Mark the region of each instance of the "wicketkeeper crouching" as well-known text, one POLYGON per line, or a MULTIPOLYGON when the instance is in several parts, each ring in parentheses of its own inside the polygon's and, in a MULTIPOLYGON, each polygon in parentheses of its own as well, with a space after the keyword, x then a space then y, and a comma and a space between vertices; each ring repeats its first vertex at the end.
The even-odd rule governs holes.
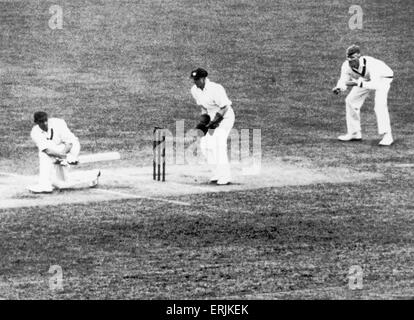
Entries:
POLYGON ((203 131, 205 135, 200 141, 202 154, 206 155, 208 164, 214 165, 213 175, 210 179, 211 182, 217 182, 218 185, 225 185, 231 182, 231 170, 228 158, 227 149, 227 140, 235 120, 235 115, 232 107, 232 103, 227 96, 225 89, 219 84, 212 82, 207 78, 208 74, 206 70, 199 68, 191 72, 191 77, 194 81, 194 85, 191 89, 191 93, 196 102, 201 108, 202 114, 197 128, 203 131))

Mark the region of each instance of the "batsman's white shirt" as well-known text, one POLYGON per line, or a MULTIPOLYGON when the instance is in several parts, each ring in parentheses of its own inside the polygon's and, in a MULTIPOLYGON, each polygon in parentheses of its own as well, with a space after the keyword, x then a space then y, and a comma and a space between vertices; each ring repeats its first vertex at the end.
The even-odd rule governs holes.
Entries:
POLYGON ((346 82, 352 79, 358 80, 358 87, 367 89, 376 90, 382 87, 385 79, 385 82, 389 81, 389 79, 392 79, 394 74, 392 69, 382 61, 369 56, 362 56, 359 58, 360 64, 357 70, 350 67, 349 61, 345 61, 342 65, 341 70, 341 74, 340 78, 337 83, 337 87, 341 89, 342 92, 347 90, 346 82))
MULTIPOLYGON (((227 96, 224 88, 219 84, 212 82, 207 77, 204 89, 202 90, 195 85, 191 89, 191 93, 197 104, 197 105, 201 106, 206 109, 212 120, 215 116, 215 115, 220 108, 227 106, 231 107, 232 102, 227 96)), ((223 117, 226 118, 226 113, 223 117)))
POLYGON ((54 149, 63 143, 70 143, 74 144, 78 142, 77 138, 69 129, 66 123, 63 119, 54 118, 50 118, 48 121, 48 131, 46 132, 44 131, 37 125, 32 128, 31 135, 32 140, 34 141, 40 152, 50 148, 54 149))

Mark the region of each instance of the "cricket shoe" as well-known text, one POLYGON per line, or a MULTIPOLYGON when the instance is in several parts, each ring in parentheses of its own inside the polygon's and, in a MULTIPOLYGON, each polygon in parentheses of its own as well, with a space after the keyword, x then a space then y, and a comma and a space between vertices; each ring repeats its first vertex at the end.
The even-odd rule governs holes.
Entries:
POLYGON ((29 185, 28 190, 32 193, 36 194, 47 193, 52 193, 54 189, 52 185, 44 185, 36 184, 38 185, 30 186, 29 185))
POLYGON ((209 182, 212 183, 214 183, 218 181, 219 180, 219 176, 217 175, 215 175, 211 178, 210 178, 209 182))
POLYGON ((384 135, 382 139, 379 143, 380 146, 390 146, 393 142, 394 141, 391 133, 388 133, 384 134, 384 135))
POLYGON ((348 133, 344 135, 339 136, 338 139, 338 140, 346 142, 349 141, 361 141, 362 139, 361 132, 356 132, 354 133, 348 133))
POLYGON ((226 178, 223 177, 219 179, 218 178, 217 185, 226 185, 230 184, 230 178, 226 178))
POLYGON ((98 172, 96 175, 95 179, 92 180, 89 185, 90 188, 94 188, 98 186, 99 182, 99 179, 101 175, 101 171, 99 169, 98 172))

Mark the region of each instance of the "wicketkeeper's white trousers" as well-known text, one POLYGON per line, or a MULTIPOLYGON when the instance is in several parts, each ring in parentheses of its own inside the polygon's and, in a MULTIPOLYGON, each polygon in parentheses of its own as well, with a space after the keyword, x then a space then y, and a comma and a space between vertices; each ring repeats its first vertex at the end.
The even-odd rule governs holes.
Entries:
MULTIPOLYGON (((87 178, 81 180, 83 181, 75 181, 70 179, 68 174, 69 168, 55 163, 56 158, 48 156, 45 152, 41 151, 39 153, 39 185, 49 189, 51 185, 52 186, 60 189, 71 188, 80 188, 89 186, 89 182, 93 179, 87 178)), ((77 159, 79 155, 80 151, 80 144, 78 140, 74 140, 72 143, 72 147, 66 157, 72 157, 72 159, 77 159)), ((63 152, 65 145, 61 144, 55 146, 54 150, 58 152, 63 152)))
POLYGON ((346 106, 346 120, 348 133, 361 132, 360 117, 360 110, 365 100, 368 96, 370 92, 375 91, 375 112, 377 121, 378 131, 379 134, 391 133, 391 128, 387 102, 388 94, 392 80, 393 79, 384 78, 375 90, 364 88, 354 86, 348 95, 345 100, 346 106))
POLYGON ((213 175, 220 179, 231 179, 231 169, 230 164, 228 159, 227 140, 235 121, 235 115, 231 106, 229 108, 219 126, 215 129, 213 134, 207 133, 200 141, 202 153, 206 156, 208 164, 213 166, 213 175))

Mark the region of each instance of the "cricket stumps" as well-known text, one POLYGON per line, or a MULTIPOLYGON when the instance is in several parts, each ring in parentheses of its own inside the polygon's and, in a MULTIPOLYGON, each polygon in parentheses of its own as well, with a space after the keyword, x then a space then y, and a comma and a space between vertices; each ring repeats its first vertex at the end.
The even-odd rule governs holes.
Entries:
POLYGON ((154 127, 153 134, 153 180, 161 181, 165 181, 166 158, 165 153, 166 146, 165 139, 165 132, 163 128, 159 127, 154 127))

